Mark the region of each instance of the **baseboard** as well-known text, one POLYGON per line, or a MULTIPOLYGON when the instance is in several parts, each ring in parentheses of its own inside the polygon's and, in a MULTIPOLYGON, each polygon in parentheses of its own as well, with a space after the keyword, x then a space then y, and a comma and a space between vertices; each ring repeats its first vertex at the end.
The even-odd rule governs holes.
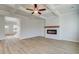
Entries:
POLYGON ((75 39, 63 39, 61 40, 68 41, 75 42, 79 42, 79 40, 75 39))
POLYGON ((20 37, 21 40, 26 39, 36 38, 39 37, 44 37, 42 36, 36 36, 32 37, 20 37))
POLYGON ((78 40, 72 39, 74 40, 70 39, 60 39, 48 38, 44 37, 47 39, 59 40, 67 41, 74 42, 79 42, 78 40))
MULTIPOLYGON (((19 37, 20 40, 24 39, 35 38, 42 37, 43 38, 50 39, 59 40, 68 41, 75 42, 79 42, 79 40, 73 39, 59 39, 49 38, 42 36, 35 36, 33 37, 19 37)), ((0 40, 6 39, 4 38, 0 38, 0 40)))

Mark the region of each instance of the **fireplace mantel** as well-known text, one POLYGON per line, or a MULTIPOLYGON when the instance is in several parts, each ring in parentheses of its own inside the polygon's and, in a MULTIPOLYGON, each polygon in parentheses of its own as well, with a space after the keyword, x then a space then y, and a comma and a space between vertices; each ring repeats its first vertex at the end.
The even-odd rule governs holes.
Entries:
POLYGON ((59 28, 59 26, 45 26, 45 28, 59 28))

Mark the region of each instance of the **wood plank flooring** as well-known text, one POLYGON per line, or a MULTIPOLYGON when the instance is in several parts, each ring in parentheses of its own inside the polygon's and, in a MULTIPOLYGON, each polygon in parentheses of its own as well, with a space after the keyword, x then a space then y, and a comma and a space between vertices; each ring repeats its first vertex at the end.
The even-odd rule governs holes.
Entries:
POLYGON ((51 39, 47 39, 43 37, 34 37, 36 38, 25 39, 17 41, 12 44, 13 43, 7 44, 5 44, 5 41, 0 41, 0 54, 78 54, 79 52, 79 43, 66 41, 57 40, 51 39))

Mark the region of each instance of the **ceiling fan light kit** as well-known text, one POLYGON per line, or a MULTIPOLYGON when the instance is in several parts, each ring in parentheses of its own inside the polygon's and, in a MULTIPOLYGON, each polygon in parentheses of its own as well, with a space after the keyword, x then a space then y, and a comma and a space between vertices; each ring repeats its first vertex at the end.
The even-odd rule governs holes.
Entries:
POLYGON ((34 11, 34 13, 38 13, 38 11, 34 11))
POLYGON ((39 15, 43 14, 39 11, 45 11, 47 9, 39 9, 37 5, 38 4, 34 4, 34 8, 33 9, 27 8, 26 9, 26 10, 33 11, 32 14, 36 13, 34 14, 41 14, 39 15))

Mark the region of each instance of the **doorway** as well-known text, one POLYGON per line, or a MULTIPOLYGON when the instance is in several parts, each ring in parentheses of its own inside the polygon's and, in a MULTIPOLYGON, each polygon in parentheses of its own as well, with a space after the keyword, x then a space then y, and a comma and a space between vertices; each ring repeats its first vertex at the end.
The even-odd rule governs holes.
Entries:
POLYGON ((5 31, 5 36, 9 38, 12 37, 18 38, 20 33, 20 20, 16 18, 10 17, 5 17, 5 27, 4 25, 5 31))
POLYGON ((4 35, 5 33, 5 39, 4 43, 5 41, 5 46, 11 46, 15 44, 18 40, 18 39, 20 36, 20 20, 18 18, 10 17, 5 17, 5 25, 4 26, 5 30, 4 35))

